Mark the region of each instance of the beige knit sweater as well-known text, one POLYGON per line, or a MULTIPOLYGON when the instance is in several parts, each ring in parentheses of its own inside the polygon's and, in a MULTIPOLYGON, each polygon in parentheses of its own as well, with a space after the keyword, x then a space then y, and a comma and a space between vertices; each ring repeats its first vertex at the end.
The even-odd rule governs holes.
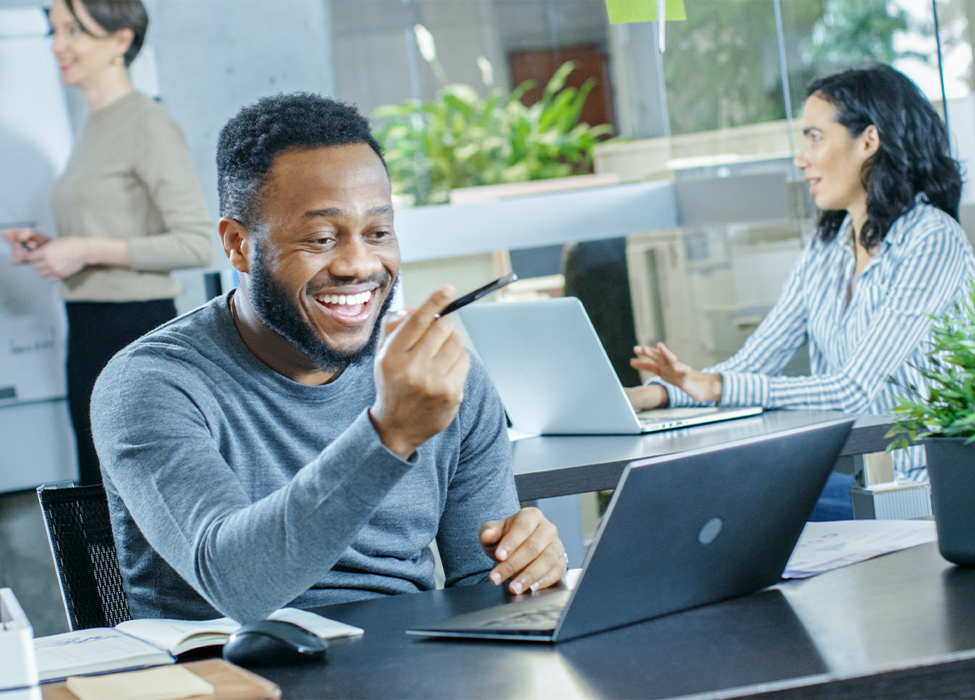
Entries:
POLYGON ((212 226, 190 158, 186 140, 178 124, 162 106, 139 92, 132 92, 91 114, 75 144, 67 168, 52 188, 51 201, 59 237, 126 239, 132 268, 89 266, 62 281, 61 296, 65 301, 137 301, 172 298, 180 294, 180 287, 170 274, 171 269, 208 266, 212 257, 212 226))

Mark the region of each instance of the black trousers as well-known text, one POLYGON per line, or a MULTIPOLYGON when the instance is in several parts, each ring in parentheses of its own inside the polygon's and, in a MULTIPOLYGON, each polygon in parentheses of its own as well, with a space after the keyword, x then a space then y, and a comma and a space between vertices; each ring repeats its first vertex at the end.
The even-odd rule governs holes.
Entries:
POLYGON ((68 329, 66 369, 69 411, 76 438, 80 479, 82 485, 101 484, 100 466, 92 438, 90 415, 90 399, 96 379, 111 358, 124 347, 164 322, 175 318, 176 311, 173 299, 136 302, 66 302, 68 329))

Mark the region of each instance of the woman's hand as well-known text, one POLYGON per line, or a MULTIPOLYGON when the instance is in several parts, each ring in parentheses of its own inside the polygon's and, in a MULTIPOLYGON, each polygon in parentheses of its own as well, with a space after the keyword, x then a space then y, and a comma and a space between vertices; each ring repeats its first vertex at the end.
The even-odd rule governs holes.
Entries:
POLYGON ((47 243, 49 239, 34 228, 13 228, 0 231, 0 236, 10 244, 11 250, 11 263, 18 264, 28 262, 30 253, 47 243))
POLYGON ((623 388, 630 402, 635 410, 639 411, 665 407, 669 405, 669 397, 665 388, 658 384, 651 384, 640 386, 623 388))
POLYGON ((668 383, 681 389, 697 402, 720 402, 723 384, 721 375, 701 372, 694 369, 683 363, 662 343, 658 342, 655 346, 638 346, 634 348, 637 357, 630 360, 630 365, 637 369, 652 372, 668 383))
POLYGON ((46 279, 54 281, 63 279, 76 273, 89 263, 87 258, 88 248, 88 241, 84 239, 75 237, 65 237, 48 241, 28 254, 27 261, 46 279))

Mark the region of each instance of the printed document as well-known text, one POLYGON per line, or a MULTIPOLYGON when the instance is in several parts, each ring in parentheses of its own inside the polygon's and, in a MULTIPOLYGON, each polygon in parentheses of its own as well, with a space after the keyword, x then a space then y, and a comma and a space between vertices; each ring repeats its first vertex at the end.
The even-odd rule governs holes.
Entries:
POLYGON ((783 578, 805 578, 885 554, 936 541, 937 537, 935 522, 931 520, 851 520, 827 522, 808 522, 790 559, 783 574, 783 578))

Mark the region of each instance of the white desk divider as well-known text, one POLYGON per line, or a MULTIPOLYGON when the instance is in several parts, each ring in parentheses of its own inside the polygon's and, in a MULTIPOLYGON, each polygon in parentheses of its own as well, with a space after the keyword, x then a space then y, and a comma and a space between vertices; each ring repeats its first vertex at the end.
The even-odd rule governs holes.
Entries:
POLYGON ((10 588, 1 588, 0 593, 0 657, 3 661, 0 671, 0 691, 31 687, 38 685, 38 673, 34 653, 32 628, 13 592, 10 588))
POLYGON ((529 248, 575 241, 622 237, 630 234, 673 228, 679 224, 673 183, 669 181, 650 181, 529 195, 496 201, 469 204, 415 207, 396 211, 396 228, 403 262, 459 256, 515 248, 529 248))

